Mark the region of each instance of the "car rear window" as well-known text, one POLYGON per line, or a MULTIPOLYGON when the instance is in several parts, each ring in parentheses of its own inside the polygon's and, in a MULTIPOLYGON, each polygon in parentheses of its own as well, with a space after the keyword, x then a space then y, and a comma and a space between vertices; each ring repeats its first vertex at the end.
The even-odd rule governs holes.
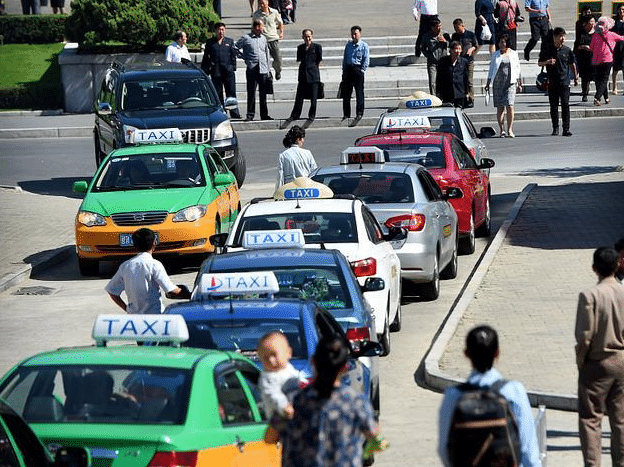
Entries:
POLYGON ((22 367, 12 374, 0 390, 0 396, 29 423, 48 423, 52 424, 75 423, 85 424, 94 423, 133 424, 183 424, 186 417, 190 389, 191 371, 179 369, 93 365, 89 366, 64 366, 22 367))
POLYGON ((414 192, 411 179, 408 174, 387 172, 387 173, 358 171, 357 173, 349 174, 329 174, 317 175, 313 177, 314 180, 329 186, 333 190, 335 194, 352 194, 367 204, 392 203, 414 203, 414 192))
POLYGON ((236 243, 241 244, 244 232, 248 231, 271 230, 302 229, 306 244, 331 243, 356 243, 358 240, 356 223, 353 213, 319 213, 293 213, 275 214, 267 216, 250 216, 242 219, 237 234, 236 243))
POLYGON ((237 351, 251 358, 256 358, 257 345, 260 338, 271 331, 279 331, 286 336, 293 351, 293 358, 307 359, 307 346, 299 321, 289 321, 285 319, 274 320, 270 318, 252 319, 238 318, 234 320, 208 319, 199 321, 188 321, 189 339, 184 345, 188 347, 237 351))

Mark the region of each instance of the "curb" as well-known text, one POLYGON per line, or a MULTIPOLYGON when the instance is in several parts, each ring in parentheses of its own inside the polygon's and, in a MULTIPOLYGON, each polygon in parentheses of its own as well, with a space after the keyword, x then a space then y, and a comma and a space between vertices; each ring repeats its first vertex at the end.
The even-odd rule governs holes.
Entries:
POLYGON ((50 267, 60 263, 70 257, 74 250, 74 245, 69 245, 39 253, 32 263, 27 263, 16 265, 16 270, 5 274, 0 279, 0 293, 28 278, 33 274, 39 273, 50 267))
MULTIPOLYGON (((449 387, 463 383, 465 380, 453 377, 440 371, 439 362, 447 345, 451 339, 461 319, 468 308, 477 290, 484 278, 497 253, 503 244, 509 229, 518 215, 523 204, 537 184, 530 184, 525 187, 516 200, 506 219, 479 259, 460 294, 454 303, 424 360, 424 376, 426 384, 430 387, 442 391, 449 387)), ((570 411, 577 411, 577 397, 573 395, 556 394, 533 391, 527 391, 530 403, 535 407, 543 405, 551 409, 570 411)))
MULTIPOLYGON (((39 138, 46 138, 57 137, 61 138, 72 137, 90 137, 93 133, 93 126, 85 127, 41 128, 7 129, 0 129, 0 139, 39 138)), ((571 118, 576 119, 599 117, 624 116, 624 108, 586 108, 578 109, 570 108, 571 118)), ((274 119, 276 120, 247 122, 237 121, 232 122, 234 129, 239 132, 263 130, 280 130, 285 119, 274 119)), ((321 117, 314 120, 313 124, 308 128, 330 128, 349 127, 348 123, 336 117, 321 117)), ((550 114, 548 110, 529 112, 515 112, 515 121, 538 120, 550 120, 550 114)), ((470 113, 470 119, 477 123, 496 123, 495 116, 495 108, 492 112, 470 113)), ((378 122, 378 117, 364 117, 356 126, 374 126, 378 122)))

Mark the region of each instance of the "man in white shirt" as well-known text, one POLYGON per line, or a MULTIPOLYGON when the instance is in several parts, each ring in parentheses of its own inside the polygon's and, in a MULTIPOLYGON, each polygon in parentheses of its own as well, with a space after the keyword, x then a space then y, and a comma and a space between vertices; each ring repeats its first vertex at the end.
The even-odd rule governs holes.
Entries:
POLYGON ((269 7, 269 0, 259 0, 259 9, 253 15, 253 20, 262 20, 264 27, 262 33, 266 39, 270 55, 273 59, 272 65, 275 70, 275 80, 281 80, 282 59, 279 44, 279 40, 283 39, 283 31, 284 25, 280 14, 278 10, 269 7))
POLYGON ((186 46, 187 39, 187 35, 184 31, 178 30, 174 35, 174 41, 167 47, 165 55, 165 59, 170 62, 174 62, 191 61, 190 55, 186 46))
POLYGON ((151 256, 157 244, 154 232, 146 228, 141 228, 133 233, 132 237, 134 245, 138 249, 139 254, 121 264, 117 272, 105 287, 111 298, 117 305, 129 314, 160 314, 163 310, 163 304, 161 298, 160 287, 166 292, 167 298, 189 299, 191 295, 187 287, 175 285, 168 276, 162 263, 151 256), (127 304, 121 297, 121 293, 125 291, 127 299, 127 304))
POLYGON ((438 19, 438 13, 437 0, 415 0, 412 10, 414 20, 418 22, 420 19, 418 35, 415 46, 415 55, 418 59, 422 53, 421 48, 422 38, 430 29, 431 20, 438 19))

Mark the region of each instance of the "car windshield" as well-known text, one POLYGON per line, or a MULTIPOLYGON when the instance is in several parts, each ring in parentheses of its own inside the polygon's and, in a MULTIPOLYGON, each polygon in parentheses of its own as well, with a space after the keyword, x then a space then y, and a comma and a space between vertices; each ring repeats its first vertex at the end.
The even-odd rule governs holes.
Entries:
POLYGON ((206 185, 199 160, 196 154, 192 153, 162 153, 136 154, 110 158, 103 169, 98 175, 92 191, 120 191, 134 189, 182 187, 189 188, 206 185))
POLYGON ((128 81, 123 83, 121 93, 121 109, 125 111, 171 108, 211 107, 217 105, 216 99, 210 89, 208 81, 202 77, 193 78, 158 80, 128 81))
MULTIPOLYGON (((277 297, 310 299, 327 310, 352 308, 352 303, 345 280, 341 270, 338 266, 304 266, 276 267, 267 265, 263 268, 256 264, 250 269, 231 269, 226 266, 220 267, 214 265, 209 273, 225 273, 270 270, 274 272, 279 284, 279 292, 274 295, 277 297)), ((285 252, 275 249, 274 254, 283 256, 285 252)))
POLYGON ((22 367, 10 376, 0 389, 0 396, 29 423, 66 423, 169 424, 184 424, 190 391, 191 374, 189 370, 162 368, 105 366, 101 365, 81 366, 22 367))
POLYGON ((443 149, 443 143, 433 145, 431 144, 377 144, 376 146, 384 151, 384 157, 386 161, 393 162, 417 163, 428 168, 445 168, 446 166, 443 149))
POLYGON ((358 239, 355 218, 353 212, 337 213, 324 213, 283 213, 264 216, 252 216, 246 217, 241 220, 235 241, 238 244, 242 244, 243 235, 245 231, 271 230, 302 229, 306 244, 333 243, 356 243, 358 239))
POLYGON ((256 319, 239 318, 226 320, 220 319, 212 319, 188 321, 189 339, 183 346, 210 349, 235 350, 251 358, 256 358, 257 345, 260 338, 271 331, 279 331, 286 336, 293 351, 292 358, 307 359, 307 350, 305 338, 300 330, 300 325, 299 321, 282 319, 276 320, 270 318, 260 317, 256 319))
POLYGON ((355 173, 320 174, 313 177, 314 180, 329 186, 333 190, 335 194, 352 194, 367 204, 390 203, 414 203, 414 192, 411 179, 408 174, 389 172, 384 173, 359 171, 355 173))

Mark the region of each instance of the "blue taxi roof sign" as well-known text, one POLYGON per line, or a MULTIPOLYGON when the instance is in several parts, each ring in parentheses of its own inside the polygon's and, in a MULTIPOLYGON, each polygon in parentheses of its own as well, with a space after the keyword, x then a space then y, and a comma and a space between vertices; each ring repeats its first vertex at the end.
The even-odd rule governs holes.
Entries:
POLYGON ((206 273, 201 275, 199 282, 193 293, 191 300, 204 296, 233 295, 264 294, 273 294, 279 292, 279 285, 275 274, 271 271, 251 271, 253 272, 229 273, 206 273))
POLYGON ((134 144, 167 143, 181 143, 183 140, 181 132, 178 128, 166 128, 162 129, 134 129, 129 132, 129 143, 134 144))
POLYGON ((375 146, 361 146, 359 147, 349 147, 342 151, 340 160, 340 164, 352 164, 375 163, 385 163, 384 151, 375 146))
POLYGON ((427 116, 414 116, 404 117, 386 116, 382 119, 381 128, 384 131, 390 132, 400 130, 426 130, 431 128, 430 122, 427 116))
POLYGON ((92 337, 96 342, 97 346, 105 346, 107 341, 165 342, 171 343, 177 346, 189 339, 188 329, 184 318, 180 315, 172 315, 149 314, 133 315, 101 314, 96 317, 92 331, 92 337))
POLYGON ((274 230, 252 231, 245 231, 243 238, 242 245, 244 249, 267 248, 301 248, 305 246, 305 239, 302 229, 290 229, 286 230, 274 230))

